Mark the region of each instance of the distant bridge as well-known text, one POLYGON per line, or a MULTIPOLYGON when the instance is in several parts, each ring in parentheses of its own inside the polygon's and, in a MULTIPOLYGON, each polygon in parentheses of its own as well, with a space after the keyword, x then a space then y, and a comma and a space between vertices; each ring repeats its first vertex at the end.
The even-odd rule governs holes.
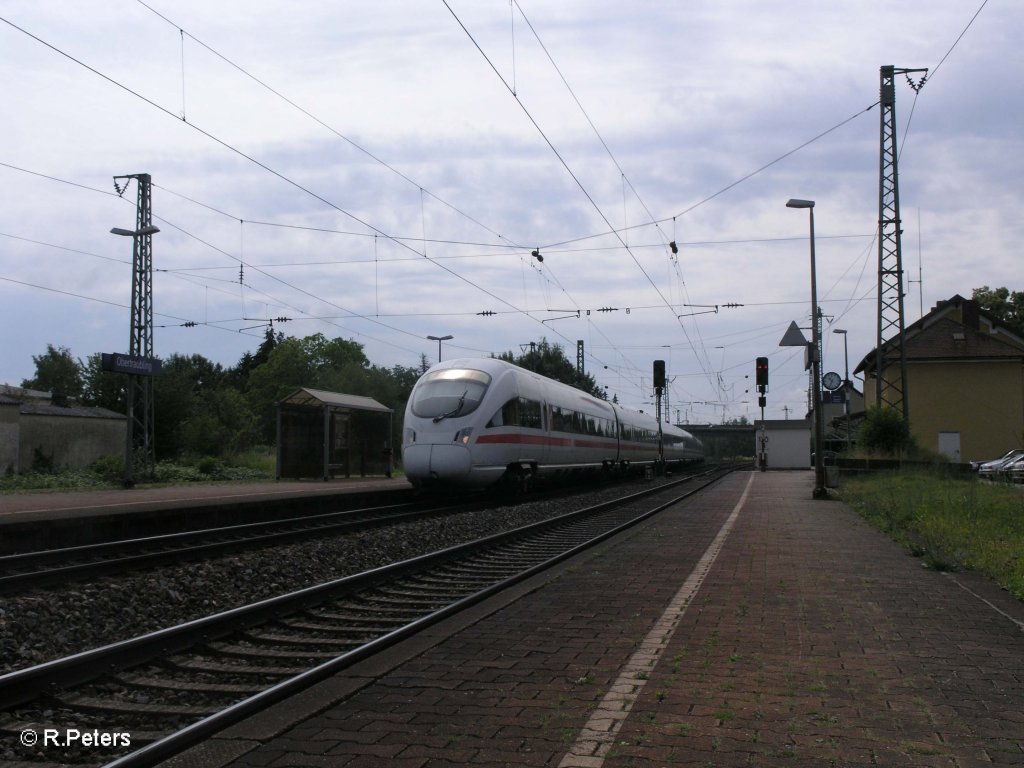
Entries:
POLYGON ((726 458, 739 456, 748 457, 753 456, 755 452, 755 428, 753 424, 739 425, 701 424, 680 424, 679 427, 689 432, 703 442, 706 458, 726 458))

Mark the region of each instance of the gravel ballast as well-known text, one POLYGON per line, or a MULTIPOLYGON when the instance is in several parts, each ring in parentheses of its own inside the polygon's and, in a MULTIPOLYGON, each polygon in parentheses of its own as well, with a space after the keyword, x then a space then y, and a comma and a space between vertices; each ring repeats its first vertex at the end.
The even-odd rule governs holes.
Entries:
POLYGON ((365 532, 260 549, 204 561, 157 568, 148 571, 42 589, 6 598, 0 606, 0 674, 9 672, 202 617, 518 527, 638 491, 636 484, 619 484, 572 496, 545 499, 456 514, 438 519, 401 524, 365 532))

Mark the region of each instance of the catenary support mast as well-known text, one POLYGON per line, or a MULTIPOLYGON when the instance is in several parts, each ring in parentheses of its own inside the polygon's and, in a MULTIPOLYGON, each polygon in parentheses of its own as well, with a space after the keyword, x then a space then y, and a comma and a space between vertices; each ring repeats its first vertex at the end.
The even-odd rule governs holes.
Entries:
MULTIPOLYGON (((136 230, 133 239, 132 290, 129 355, 153 359, 153 299, 152 230, 151 175, 142 173, 115 177, 115 187, 120 194, 125 190, 117 184, 120 179, 136 179, 138 189, 136 230)), ((136 461, 145 476, 152 477, 155 461, 154 438, 155 417, 152 376, 128 375, 128 394, 129 426, 136 461)))
POLYGON ((915 92, 920 90, 926 79, 927 69, 903 69, 888 65, 880 68, 880 149, 879 204, 878 312, 876 358, 876 407, 890 406, 901 410, 905 419, 909 421, 909 407, 907 387, 907 368, 904 344, 904 299, 901 239, 902 229, 899 204, 898 151, 896 141, 895 98, 895 75, 904 74, 915 92), (909 76, 913 73, 926 73, 916 84, 909 76))

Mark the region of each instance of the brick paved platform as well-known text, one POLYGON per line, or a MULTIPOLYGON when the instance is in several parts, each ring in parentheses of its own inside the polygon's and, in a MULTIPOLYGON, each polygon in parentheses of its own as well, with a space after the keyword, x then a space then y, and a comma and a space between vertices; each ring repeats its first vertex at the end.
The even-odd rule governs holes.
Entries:
POLYGON ((374 661, 348 671, 241 724, 170 762, 168 766, 527 766, 960 766, 1024 765, 1024 607, 980 578, 930 572, 837 501, 811 501, 812 473, 736 473, 716 488, 518 590, 519 594, 491 601, 374 661))
POLYGON ((53 519, 73 515, 107 515, 113 513, 237 503, 256 500, 316 496, 330 496, 376 489, 402 489, 410 487, 404 478, 367 477, 332 480, 282 481, 194 484, 157 487, 137 487, 129 489, 63 490, 0 494, 0 522, 28 520, 53 519))

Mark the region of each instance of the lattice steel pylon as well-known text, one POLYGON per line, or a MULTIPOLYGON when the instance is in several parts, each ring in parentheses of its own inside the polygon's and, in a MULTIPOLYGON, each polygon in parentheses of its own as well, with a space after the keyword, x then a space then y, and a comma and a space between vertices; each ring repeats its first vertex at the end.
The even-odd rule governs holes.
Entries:
POLYGON ((905 419, 909 421, 909 401, 907 389, 907 368, 904 341, 904 299, 901 239, 902 231, 899 206, 898 151, 896 143, 895 96, 894 78, 897 73, 905 75, 912 88, 917 91, 924 85, 926 74, 916 85, 910 77, 912 73, 927 73, 927 69, 903 69, 888 65, 880 68, 880 149, 879 204, 878 313, 876 359, 876 407, 890 406, 901 410, 905 419))
MULTIPOLYGON (((136 228, 133 237, 132 286, 129 356, 153 358, 153 328, 152 237, 151 180, 150 174, 132 174, 115 177, 115 188, 120 195, 126 190, 118 184, 118 180, 135 179, 138 187, 136 228)), ((143 476, 152 477, 155 461, 155 446, 154 442, 155 418, 152 379, 149 375, 128 375, 128 417, 135 464, 139 465, 143 476)))

